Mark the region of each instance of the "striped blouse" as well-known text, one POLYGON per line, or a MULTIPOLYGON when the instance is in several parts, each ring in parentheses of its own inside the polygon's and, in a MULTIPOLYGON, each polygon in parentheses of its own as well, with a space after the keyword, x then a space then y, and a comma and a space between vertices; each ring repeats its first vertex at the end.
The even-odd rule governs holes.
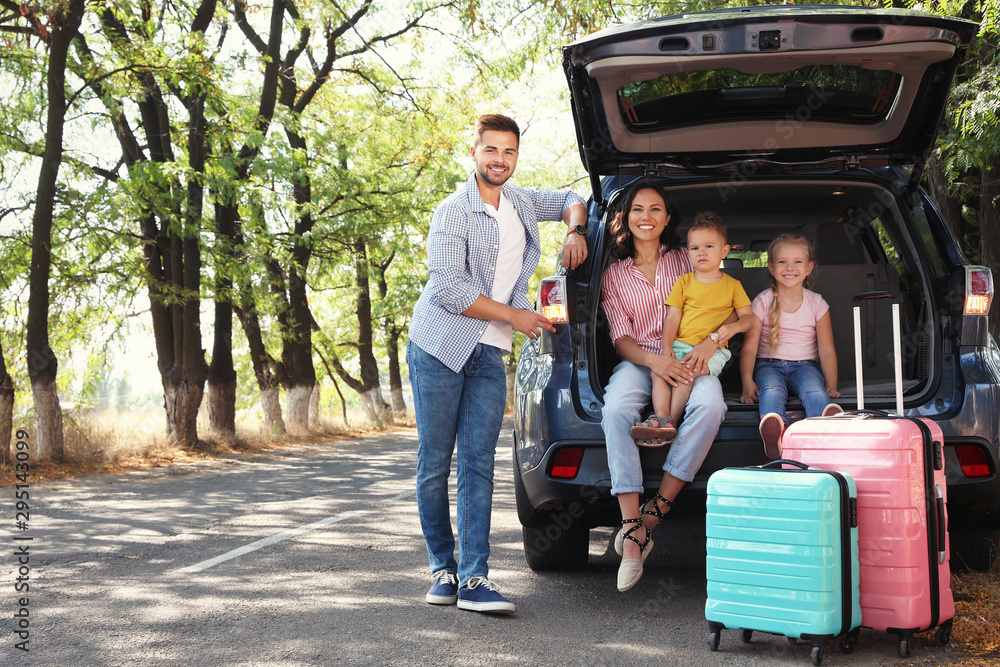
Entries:
POLYGON ((680 248, 668 251, 665 246, 661 246, 661 257, 657 267, 655 285, 651 285, 643 273, 635 267, 632 258, 620 260, 609 266, 602 276, 602 305, 609 324, 612 341, 628 336, 644 350, 657 354, 661 352, 663 323, 666 312, 665 301, 677 278, 693 269, 685 251, 680 248))

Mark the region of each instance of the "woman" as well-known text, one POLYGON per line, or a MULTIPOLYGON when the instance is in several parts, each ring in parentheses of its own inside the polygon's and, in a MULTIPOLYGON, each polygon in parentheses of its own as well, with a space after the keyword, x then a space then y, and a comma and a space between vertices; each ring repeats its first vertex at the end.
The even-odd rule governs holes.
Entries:
POLYGON ((622 361, 617 365, 606 388, 602 424, 604 430, 612 482, 612 493, 619 501, 623 527, 615 539, 616 550, 623 558, 618 574, 618 589, 623 592, 634 586, 642 576, 643 564, 653 545, 650 532, 659 524, 683 485, 693 480, 714 440, 727 409, 718 377, 703 374, 717 345, 710 337, 698 344, 681 362, 661 353, 662 327, 666 310, 665 300, 677 278, 693 269, 675 234, 681 217, 660 185, 640 181, 623 194, 623 203, 610 224, 611 252, 619 260, 607 268, 602 279, 602 304, 609 323, 612 339, 622 361), (674 385, 693 383, 683 422, 679 426, 663 466, 664 474, 656 494, 640 508, 640 494, 644 491, 639 451, 629 431, 650 401, 652 385, 651 371, 674 385))

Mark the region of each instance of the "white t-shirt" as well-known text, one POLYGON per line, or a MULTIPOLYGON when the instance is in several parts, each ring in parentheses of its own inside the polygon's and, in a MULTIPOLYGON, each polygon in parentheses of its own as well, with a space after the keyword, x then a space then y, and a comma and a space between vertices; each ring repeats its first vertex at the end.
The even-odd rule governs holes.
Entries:
POLYGON ((769 313, 775 294, 773 290, 769 288, 759 294, 752 303, 752 312, 763 322, 757 354, 757 358, 771 358, 792 361, 812 360, 818 358, 818 349, 816 333, 816 322, 830 309, 827 303, 819 294, 803 288, 803 301, 795 312, 780 311, 779 324, 779 337, 777 349, 772 348, 769 341, 771 327, 769 313))
MULTIPOLYGON (((486 203, 486 211, 497 221, 500 240, 492 293, 492 300, 505 304, 509 302, 522 269, 524 252, 526 247, 526 238, 524 226, 511 201, 501 194, 498 210, 486 203)), ((481 343, 495 346, 506 352, 511 351, 513 328, 508 322, 491 321, 480 340, 481 343)))

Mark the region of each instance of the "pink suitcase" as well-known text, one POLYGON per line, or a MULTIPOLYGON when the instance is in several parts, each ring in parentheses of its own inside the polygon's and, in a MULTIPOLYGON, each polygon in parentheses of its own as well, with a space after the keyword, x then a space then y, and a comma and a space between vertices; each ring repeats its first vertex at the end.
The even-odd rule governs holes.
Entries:
POLYGON ((804 419, 791 424, 782 438, 782 457, 799 461, 822 469, 849 473, 856 480, 858 491, 861 626, 899 635, 899 657, 909 657, 914 633, 938 627, 934 640, 942 646, 949 641, 954 611, 950 574, 942 430, 934 420, 902 417, 902 383, 898 300, 890 292, 867 292, 855 296, 854 318, 857 371, 858 411, 835 416, 804 419), (892 298, 896 397, 896 414, 864 410, 862 371, 860 357, 860 302, 883 298, 892 298))

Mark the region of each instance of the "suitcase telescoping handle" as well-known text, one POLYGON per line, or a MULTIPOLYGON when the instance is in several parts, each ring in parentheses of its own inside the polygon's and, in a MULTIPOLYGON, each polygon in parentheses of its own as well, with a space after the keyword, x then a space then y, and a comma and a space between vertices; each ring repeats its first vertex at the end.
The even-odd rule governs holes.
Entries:
POLYGON ((896 295, 888 291, 870 291, 855 294, 853 312, 854 317, 857 405, 859 411, 864 409, 862 356, 861 319, 860 303, 866 301, 887 298, 892 300, 893 340, 893 348, 896 397, 896 411, 898 415, 903 416, 902 362, 901 357, 901 341, 899 307, 899 300, 896 295))

